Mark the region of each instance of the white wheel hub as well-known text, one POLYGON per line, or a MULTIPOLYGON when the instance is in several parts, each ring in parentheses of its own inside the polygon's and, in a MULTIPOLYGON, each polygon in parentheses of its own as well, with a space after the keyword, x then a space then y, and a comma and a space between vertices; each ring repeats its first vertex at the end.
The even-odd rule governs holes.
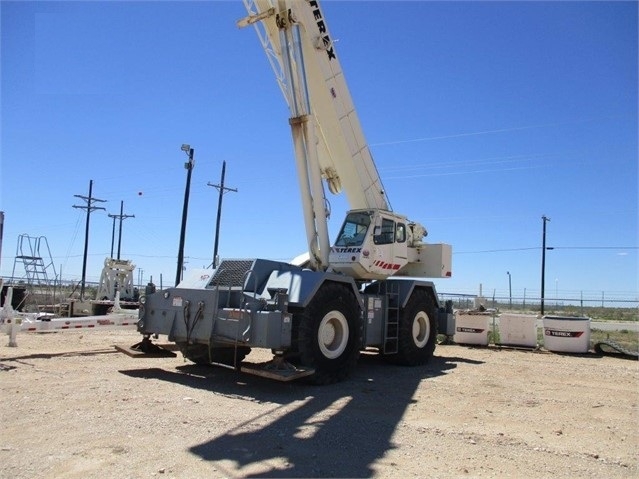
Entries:
POLYGON ((334 310, 326 314, 323 318, 319 326, 318 333, 318 341, 319 347, 323 355, 329 359, 334 359, 339 357, 344 351, 348 343, 349 333, 348 323, 345 316, 341 312, 334 310))
POLYGON ((419 311, 416 315, 413 321, 412 332, 414 343, 418 348, 423 348, 427 343, 430 336, 430 322, 427 314, 423 311, 419 311))

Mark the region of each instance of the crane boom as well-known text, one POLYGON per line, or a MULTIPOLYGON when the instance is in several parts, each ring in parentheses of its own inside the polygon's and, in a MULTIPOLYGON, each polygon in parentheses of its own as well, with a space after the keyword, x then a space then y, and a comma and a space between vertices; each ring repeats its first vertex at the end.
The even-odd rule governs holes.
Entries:
POLYGON ((291 113, 290 120, 307 235, 311 268, 317 271, 329 269, 350 275, 360 280, 381 279, 394 275, 436 277, 450 276, 450 260, 451 250, 449 245, 427 245, 421 241, 427 233, 425 227, 393 212, 363 133, 331 36, 318 0, 243 0, 249 15, 237 23, 239 27, 254 25, 291 113), (334 194, 344 191, 351 208, 334 245, 330 246, 328 231, 329 210, 324 185, 334 194))
POLYGON ((303 38, 299 43, 307 60, 303 66, 309 94, 310 111, 315 122, 317 159, 322 176, 332 193, 337 194, 343 190, 352 209, 369 208, 390 210, 390 206, 370 151, 365 139, 332 39, 318 2, 313 0, 276 2, 272 0, 246 0, 245 4, 251 18, 263 20, 251 22, 258 28, 261 23, 263 30, 257 29, 265 49, 269 46, 268 55, 283 93, 293 116, 297 117, 296 105, 299 101, 294 85, 287 81, 284 53, 288 47, 283 44, 277 17, 287 16, 289 21, 300 26, 299 33, 303 38))

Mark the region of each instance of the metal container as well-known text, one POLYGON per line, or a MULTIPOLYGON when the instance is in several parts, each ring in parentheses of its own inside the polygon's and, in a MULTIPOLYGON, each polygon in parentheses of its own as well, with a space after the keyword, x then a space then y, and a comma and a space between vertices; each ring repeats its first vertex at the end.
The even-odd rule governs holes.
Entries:
POLYGON ((505 313, 500 315, 499 320, 499 326, 500 344, 510 346, 537 347, 537 316, 528 314, 521 314, 505 313))
POLYGON ((478 345, 488 346, 489 341, 488 337, 489 329, 489 321, 492 316, 490 313, 457 313, 455 320, 455 327, 454 342, 459 344, 478 345))
POLYGON ((543 316, 544 342, 544 346, 547 350, 556 352, 579 353, 588 353, 590 346, 590 334, 591 322, 590 318, 582 317, 543 316))

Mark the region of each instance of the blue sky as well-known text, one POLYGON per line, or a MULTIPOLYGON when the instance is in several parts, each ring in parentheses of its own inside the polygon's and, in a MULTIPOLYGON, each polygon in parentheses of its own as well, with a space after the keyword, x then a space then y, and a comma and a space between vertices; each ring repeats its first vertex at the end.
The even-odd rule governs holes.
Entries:
MULTIPOLYGON (((514 296, 537 297, 540 291, 542 215, 548 215, 546 272, 546 297, 637 297, 638 170, 637 2, 467 2, 325 1, 322 5, 359 117, 393 208, 428 227, 427 241, 453 244, 453 279, 435 280, 439 292, 476 293, 481 283, 485 295, 507 296, 510 271, 514 296)), ((1 158, 0 209, 6 213, 0 275, 11 276, 19 235, 46 236, 56 269, 67 279, 81 278, 85 217, 78 195, 87 195, 91 179, 95 198, 107 200, 91 217, 87 279, 97 282, 104 259, 110 254, 113 221, 107 214, 119 214, 120 200, 130 217, 123 222, 122 258, 131 259, 141 271, 135 274, 167 286, 174 283, 186 173, 181 145, 188 142, 195 150, 185 254, 188 268, 211 264, 218 193, 206 183, 219 183, 222 164, 226 160, 226 185, 239 191, 225 194, 219 250, 222 257, 261 257, 287 260, 304 251, 306 245, 286 104, 253 29, 237 29, 235 22, 246 14, 240 1, 178 2, 1 2, 1 158)), ((343 196, 332 198, 331 234, 334 239, 348 205, 343 196)))

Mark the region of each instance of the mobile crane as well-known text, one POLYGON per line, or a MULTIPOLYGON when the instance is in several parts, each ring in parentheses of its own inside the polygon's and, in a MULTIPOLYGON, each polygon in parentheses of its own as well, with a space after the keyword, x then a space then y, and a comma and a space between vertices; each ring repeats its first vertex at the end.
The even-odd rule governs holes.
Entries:
POLYGON ((344 380, 355 367, 361 350, 376 350, 394 364, 423 365, 434 353, 438 331, 451 335, 455 328, 451 306, 440 308, 434 284, 421 278, 451 277, 451 247, 446 244, 425 244, 426 228, 392 211, 364 136, 321 8, 316 0, 243 0, 249 15, 237 22, 239 27, 254 25, 290 109, 291 127, 309 251, 304 261, 287 263, 261 259, 223 260, 216 269, 201 270, 175 287, 159 291, 150 283, 141 299, 138 328, 144 340, 133 348, 143 353, 153 349, 151 338, 163 334, 176 343, 186 358, 201 364, 218 364, 283 381, 303 377, 319 385, 344 380), (327 200, 324 185, 334 194, 344 191, 351 207, 332 248, 329 241, 327 200), (253 347, 270 349, 274 357, 266 363, 254 364, 243 361, 253 347))

